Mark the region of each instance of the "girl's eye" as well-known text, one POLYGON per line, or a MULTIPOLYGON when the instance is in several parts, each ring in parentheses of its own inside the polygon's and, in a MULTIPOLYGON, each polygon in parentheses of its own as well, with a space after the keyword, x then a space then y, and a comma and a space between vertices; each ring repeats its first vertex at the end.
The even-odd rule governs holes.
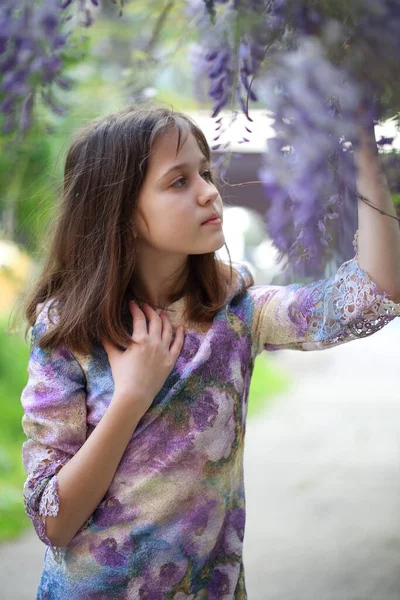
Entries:
MULTIPOLYGON (((203 176, 206 176, 209 181, 212 182, 212 172, 209 170, 205 170, 207 171, 203 172, 203 176)), ((186 181, 186 177, 182 177, 172 184, 172 187, 176 187, 180 188, 184 186, 179 185, 177 186, 175 185, 182 181, 186 181)))

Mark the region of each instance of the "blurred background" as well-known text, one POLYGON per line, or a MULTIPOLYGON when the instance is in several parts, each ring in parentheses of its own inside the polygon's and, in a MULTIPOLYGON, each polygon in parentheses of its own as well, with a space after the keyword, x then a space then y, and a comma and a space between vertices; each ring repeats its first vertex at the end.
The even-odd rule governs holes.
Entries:
MULTIPOLYGON (((245 563, 249 600, 400 600, 400 459, 399 318, 372 337, 320 353, 283 351, 258 357, 251 386, 245 456, 247 519, 245 542, 245 563)), ((23 340, 24 322, 16 335, 6 332, 11 312, 40 272, 43 256, 44 232, 53 218, 66 149, 74 132, 88 120, 124 106, 127 97, 157 100, 189 113, 202 128, 211 146, 215 133, 209 109, 193 96, 193 81, 183 41, 185 20, 169 23, 164 49, 174 55, 172 61, 132 72, 131 56, 138 60, 143 49, 134 47, 135 32, 147 26, 147 13, 142 2, 130 3, 124 20, 118 19, 110 5, 103 3, 96 27, 87 30, 81 57, 71 61, 69 72, 77 83, 68 93, 69 114, 42 114, 54 129, 46 135, 39 123, 29 131, 22 145, 9 145, 7 134, 0 138, 0 496, 0 576, 5 600, 34 598, 45 548, 35 536, 22 504, 22 488, 25 477, 21 460, 22 433, 20 394, 26 382, 30 343, 23 340)), ((270 129, 260 100, 260 110, 252 110, 253 131, 247 144, 238 142, 243 126, 240 115, 230 133, 233 156, 220 190, 224 201, 224 232, 233 262, 245 262, 252 270, 256 284, 279 283, 281 270, 276 250, 265 229, 266 200, 259 183, 247 183, 256 179, 270 129)), ((393 192, 394 202, 400 206, 400 179, 398 166, 388 155, 384 159, 393 192)), ((394 131, 390 122, 377 128, 377 134, 391 137, 394 131)), ((216 161, 224 151, 215 151, 216 161)))

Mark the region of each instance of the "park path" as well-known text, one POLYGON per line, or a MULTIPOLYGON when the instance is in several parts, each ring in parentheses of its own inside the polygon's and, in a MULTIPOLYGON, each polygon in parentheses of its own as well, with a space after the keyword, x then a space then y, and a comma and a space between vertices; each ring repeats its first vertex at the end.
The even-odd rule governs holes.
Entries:
POLYGON ((270 357, 292 372, 296 385, 258 420, 248 425, 244 460, 247 506, 247 516, 244 552, 248 600, 400 600, 400 318, 372 336, 321 352, 283 351, 270 357))
MULTIPOLYGON (((283 351, 270 354, 271 358, 293 375, 294 385, 257 419, 248 421, 246 434, 245 471, 247 514, 244 553, 248 600, 400 600, 400 318, 372 336, 322 352, 283 351)), ((1 597, 5 600, 34 600, 40 574, 45 547, 31 530, 17 541, 0 546, 0 563, 1 597)))

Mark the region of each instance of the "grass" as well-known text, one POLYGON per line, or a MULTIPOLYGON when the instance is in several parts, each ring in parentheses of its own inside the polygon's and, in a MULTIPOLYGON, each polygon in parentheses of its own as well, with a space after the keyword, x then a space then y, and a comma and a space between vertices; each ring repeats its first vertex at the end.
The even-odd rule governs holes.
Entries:
MULTIPOLYGON (((0 324, 0 409, 1 413, 0 426, 0 487, 2 491, 0 495, 0 541, 16 538, 27 528, 32 525, 24 510, 22 496, 23 485, 26 475, 22 464, 21 447, 26 438, 21 425, 23 411, 20 400, 22 390, 27 381, 27 367, 29 356, 29 345, 21 338, 14 335, 8 335, 5 331, 6 323, 4 319, 0 324)), ((260 355, 256 360, 250 389, 248 414, 248 418, 256 418, 259 413, 265 410, 273 399, 289 385, 287 376, 276 369, 266 355, 260 355)))

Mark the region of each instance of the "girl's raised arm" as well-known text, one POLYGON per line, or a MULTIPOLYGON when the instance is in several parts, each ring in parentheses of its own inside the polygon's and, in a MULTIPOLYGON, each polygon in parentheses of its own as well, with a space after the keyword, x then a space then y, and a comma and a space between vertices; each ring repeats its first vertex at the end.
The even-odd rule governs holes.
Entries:
POLYGON ((320 280, 306 285, 292 284, 286 286, 272 285, 258 285, 249 287, 249 294, 252 302, 251 323, 254 356, 265 350, 292 349, 303 350, 322 350, 372 334, 380 329, 400 314, 400 304, 391 300, 387 294, 380 290, 365 270, 361 268, 358 262, 357 233, 355 238, 356 254, 352 259, 342 264, 334 275, 327 279, 320 280))

